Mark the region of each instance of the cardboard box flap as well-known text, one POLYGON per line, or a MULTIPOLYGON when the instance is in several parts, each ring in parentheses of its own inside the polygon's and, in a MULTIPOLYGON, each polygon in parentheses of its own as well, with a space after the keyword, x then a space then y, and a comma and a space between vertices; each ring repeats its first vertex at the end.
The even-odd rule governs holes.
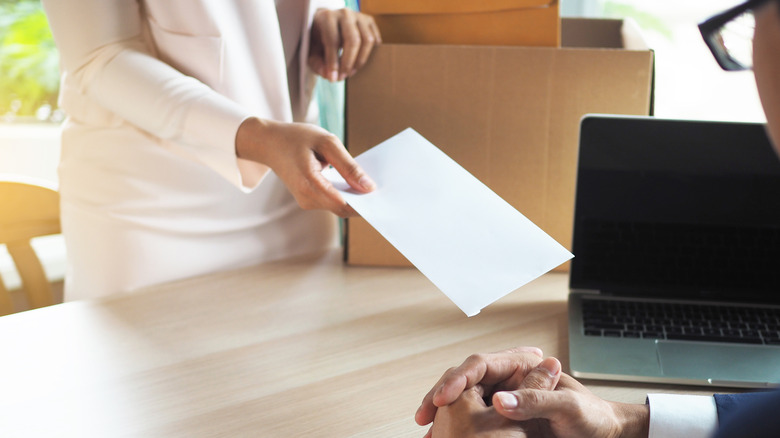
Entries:
POLYGON ((619 49, 623 48, 623 44, 621 32, 623 24, 621 20, 609 19, 589 19, 561 18, 561 46, 569 48, 610 48, 619 49))
POLYGON ((635 21, 628 19, 624 20, 612 19, 601 19, 561 18, 561 46, 569 48, 606 48, 630 50, 648 50, 649 47, 635 21))
MULTIPOLYGON (((653 51, 627 50, 623 45, 636 45, 626 37, 630 27, 621 20, 567 19, 561 23, 567 48, 423 44, 385 44, 378 46, 363 69, 346 82, 346 142, 351 153, 356 155, 410 126, 414 128, 564 246, 571 244, 579 129, 580 119, 586 113, 647 114, 652 111, 653 51)), ((365 221, 359 218, 351 218, 347 221, 345 255, 350 265, 410 266, 409 262, 365 221)))
POLYGON ((481 13, 543 8, 557 5, 557 0, 492 0, 488 2, 479 2, 472 0, 411 0, 407 1, 393 0, 361 0, 361 11, 368 14, 375 15, 431 14, 481 13))

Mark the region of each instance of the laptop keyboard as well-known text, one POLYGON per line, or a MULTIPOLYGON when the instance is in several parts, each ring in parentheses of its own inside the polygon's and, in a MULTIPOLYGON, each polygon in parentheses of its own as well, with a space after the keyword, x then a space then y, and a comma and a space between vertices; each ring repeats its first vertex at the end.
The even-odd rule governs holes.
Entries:
POLYGON ((660 339, 780 345, 780 308, 764 308, 634 301, 615 301, 596 299, 582 299, 584 334, 590 336, 660 339))

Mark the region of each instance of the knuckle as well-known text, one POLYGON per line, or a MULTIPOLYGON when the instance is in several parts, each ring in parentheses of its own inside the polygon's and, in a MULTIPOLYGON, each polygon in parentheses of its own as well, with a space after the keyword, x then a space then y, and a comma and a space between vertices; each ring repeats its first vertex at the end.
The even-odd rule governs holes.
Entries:
POLYGON ((361 41, 361 37, 360 32, 356 29, 352 28, 343 32, 342 37, 345 46, 349 45, 353 46, 359 44, 361 41))
POLYGON ((313 210, 316 208, 314 204, 311 200, 311 199, 304 197, 298 197, 300 198, 296 198, 300 207, 304 210, 313 210))
POLYGON ((457 379, 460 374, 459 372, 459 368, 455 367, 450 367, 443 375, 441 379, 441 383, 447 384, 457 379))
POLYGON ((588 403, 580 397, 576 393, 571 397, 569 397, 569 410, 574 413, 580 415, 584 412, 587 407, 588 403))
POLYGON ((361 170, 361 169, 356 162, 353 161, 347 164, 347 172, 351 177, 355 179, 359 179, 362 175, 363 174, 361 170))
POLYGON ((476 363, 482 363, 487 361, 487 355, 483 353, 474 353, 469 356, 466 360, 466 362, 471 364, 476 363))
POLYGON ((315 147, 324 148, 331 148, 340 146, 340 141, 336 135, 323 129, 319 132, 321 136, 321 140, 317 142, 315 147))
POLYGON ((521 406, 533 406, 538 404, 541 400, 541 393, 536 391, 520 391, 516 393, 518 400, 518 404, 521 406))
POLYGON ((359 36, 363 45, 367 47, 370 47, 374 45, 376 41, 376 39, 374 35, 369 28, 365 27, 366 26, 361 26, 358 31, 359 36))
POLYGON ((484 393, 483 389, 480 385, 476 385, 466 389, 462 394, 466 396, 475 399, 479 398, 480 399, 482 398, 484 393))
POLYGON ((542 371, 534 370, 525 377, 524 382, 524 386, 528 388, 535 389, 547 389, 548 384, 549 380, 544 376, 542 371))
POLYGON ((325 132, 325 136, 328 142, 332 145, 336 147, 342 147, 341 143, 338 137, 334 134, 330 132, 326 131, 325 132))
POLYGON ((328 155, 328 152, 332 151, 334 145, 327 135, 324 135, 314 143, 311 149, 315 155, 323 156, 328 155))

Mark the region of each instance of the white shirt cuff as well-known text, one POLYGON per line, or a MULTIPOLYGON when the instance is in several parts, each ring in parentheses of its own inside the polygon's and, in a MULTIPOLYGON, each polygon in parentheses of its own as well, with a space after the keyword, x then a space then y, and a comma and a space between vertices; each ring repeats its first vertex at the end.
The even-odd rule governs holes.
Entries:
POLYGON ((709 396, 661 394, 648 394, 648 399, 650 411, 649 438, 672 438, 676 437, 693 438, 708 438, 712 436, 718 427, 717 408, 713 397, 709 396))

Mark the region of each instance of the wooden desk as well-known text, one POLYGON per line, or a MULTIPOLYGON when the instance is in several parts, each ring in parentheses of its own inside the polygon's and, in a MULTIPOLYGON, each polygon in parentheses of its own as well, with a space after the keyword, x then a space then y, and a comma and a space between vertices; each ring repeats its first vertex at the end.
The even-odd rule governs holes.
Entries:
MULTIPOLYGON (((0 437, 74 436, 83 437, 198 437, 211 436, 304 437, 421 437, 426 429, 416 425, 412 418, 424 394, 447 368, 458 364, 471 353, 494 351, 517 345, 535 345, 567 364, 566 274, 548 274, 501 300, 469 319, 415 269, 344 267, 337 252, 313 259, 283 262, 192 279, 98 301, 69 303, 0 318, 0 437)), ((709 389, 585 381, 594 393, 612 400, 643 402, 647 391, 669 391, 711 394, 709 389)))

